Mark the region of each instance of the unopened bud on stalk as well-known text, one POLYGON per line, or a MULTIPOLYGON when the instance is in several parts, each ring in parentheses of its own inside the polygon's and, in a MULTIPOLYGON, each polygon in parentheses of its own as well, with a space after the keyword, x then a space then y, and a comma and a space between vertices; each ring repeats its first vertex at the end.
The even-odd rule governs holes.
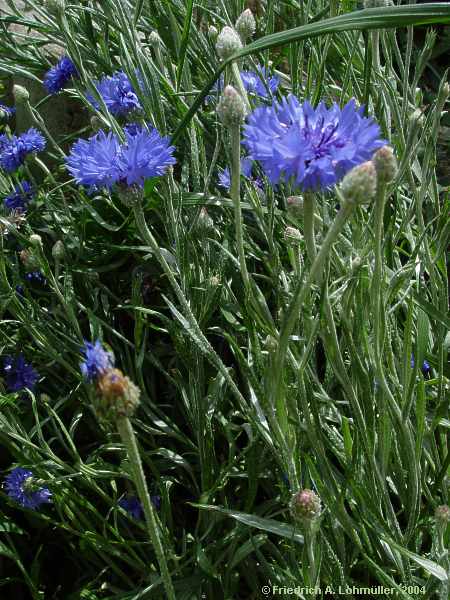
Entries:
POLYGON ((246 114, 244 101, 238 92, 230 85, 225 87, 217 108, 217 112, 222 123, 227 126, 231 126, 236 124, 240 124, 244 119, 246 114))
POLYGON ((32 246, 38 248, 42 248, 42 239, 40 235, 36 234, 32 234, 29 239, 30 242, 32 246))
POLYGON ((235 24, 235 28, 241 39, 244 43, 253 36, 256 30, 256 23, 255 19, 251 10, 247 8, 238 18, 235 24))
POLYGON ((217 53, 222 60, 226 60, 236 52, 242 48, 242 43, 240 38, 237 32, 232 28, 226 25, 222 30, 218 36, 216 44, 216 49, 217 53))
POLYGON ((58 240, 53 246, 52 251, 52 255, 55 260, 60 260, 64 257, 65 251, 64 245, 62 241, 58 240))
POLYGON ((127 377, 118 369, 110 369, 101 374, 97 381, 97 402, 95 408, 99 417, 112 421, 122 417, 131 417, 139 404, 140 392, 139 388, 127 377))
POLYGON ((394 180, 398 171, 397 161, 392 148, 389 146, 383 146, 374 154, 373 159, 377 175, 378 181, 384 183, 388 183, 394 180))
POLYGON ((371 201, 375 195, 377 182, 377 174, 373 162, 367 161, 353 168, 344 178, 341 184, 340 188, 343 195, 348 202, 356 204, 363 204, 371 201))
POLYGON ((302 241, 303 237, 299 230, 296 228, 289 226, 287 226, 284 231, 283 237, 286 242, 292 245, 297 245, 302 241))
POLYGON ((217 39, 218 33, 219 33, 217 28, 213 25, 210 25, 208 29, 208 35, 210 39, 214 41, 217 39))
POLYGON ((424 123, 425 119, 423 113, 421 109, 416 109, 409 117, 410 123, 414 126, 422 127, 424 123))
POLYGON ((148 40, 151 47, 155 48, 161 45, 162 45, 162 40, 160 36, 157 31, 152 31, 149 36, 148 40))
POLYGON ((16 105, 26 104, 29 100, 29 93, 26 88, 20 85, 14 85, 12 90, 16 105))
POLYGON ((39 267, 40 263, 38 259, 34 253, 24 249, 20 251, 19 256, 21 261, 25 268, 29 271, 34 271, 39 267))
POLYGON ((287 206, 287 210, 294 218, 299 218, 303 216, 304 204, 304 199, 300 196, 291 196, 286 199, 287 206))
POLYGON ((321 502, 319 496, 313 491, 308 489, 304 489, 293 495, 291 500, 290 507, 291 513, 294 519, 306 524, 317 520, 321 513, 321 502))
POLYGON ((132 208, 138 205, 142 202, 143 196, 143 191, 139 186, 135 185, 128 186, 126 185, 118 185, 118 195, 123 204, 127 207, 132 208))
POLYGON ((450 521, 450 507, 447 505, 441 505, 436 508, 435 514, 435 518, 438 523, 444 525, 448 524, 450 521))
POLYGON ((214 226, 214 222, 210 215, 205 207, 202 207, 199 214, 197 222, 197 228, 198 232, 202 234, 206 234, 212 230, 214 226))

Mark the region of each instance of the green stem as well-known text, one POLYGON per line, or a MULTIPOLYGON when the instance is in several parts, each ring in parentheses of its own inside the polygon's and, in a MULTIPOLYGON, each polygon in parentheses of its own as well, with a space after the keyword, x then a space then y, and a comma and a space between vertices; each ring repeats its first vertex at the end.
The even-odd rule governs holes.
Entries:
POLYGON ((240 125, 238 123, 231 125, 231 196, 234 207, 236 238, 241 273, 246 291, 249 291, 249 275, 247 270, 245 257, 243 235, 243 223, 240 199, 240 125))
POLYGON ((247 92, 243 84, 238 65, 235 61, 231 64, 233 78, 236 86, 244 102, 247 113, 251 112, 251 106, 249 102, 247 92))
POLYGON ((122 417, 117 420, 117 429, 126 448, 128 457, 132 468, 134 482, 136 486, 139 497, 142 503, 149 535, 158 561, 168 600, 175 600, 175 593, 160 538, 154 509, 149 494, 143 470, 135 434, 130 421, 128 417, 122 417))
MULTIPOLYGON (((326 236, 321 248, 312 265, 308 276, 305 282, 299 281, 293 295, 293 297, 289 306, 280 333, 278 347, 275 358, 270 397, 272 401, 277 398, 282 400, 282 396, 280 388, 284 364, 288 348, 289 340, 298 318, 300 311, 302 305, 313 284, 320 275, 324 267, 326 259, 332 246, 338 237, 340 232, 353 211, 355 205, 347 201, 341 197, 342 204, 337 216, 326 236)), ((277 405, 280 403, 276 401, 273 403, 277 405)))
POLYGON ((304 213, 304 233, 307 250, 310 264, 314 263, 317 253, 315 241, 315 227, 314 222, 315 216, 314 216, 316 204, 314 196, 308 192, 304 198, 304 203, 303 207, 304 213))

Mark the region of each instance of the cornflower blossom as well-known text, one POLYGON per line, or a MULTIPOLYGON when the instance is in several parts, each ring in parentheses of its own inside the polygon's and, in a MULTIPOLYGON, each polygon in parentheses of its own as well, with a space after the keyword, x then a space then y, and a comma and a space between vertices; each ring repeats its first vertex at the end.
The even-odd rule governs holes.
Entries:
POLYGON ((44 138, 41 133, 34 128, 30 128, 28 131, 18 136, 14 135, 10 137, 4 134, 0 136, 0 167, 8 172, 12 172, 18 169, 24 162, 27 155, 44 150, 46 143, 44 138))
MULTIPOLYGON (((269 99, 278 89, 280 81, 277 75, 271 75, 265 67, 258 67, 256 71, 246 70, 240 71, 241 80, 245 89, 249 95, 258 97, 264 99, 269 99)), ((214 99, 218 93, 222 92, 224 88, 224 77, 222 73, 219 79, 214 85, 211 90, 215 94, 207 96, 207 101, 210 101, 214 99)))
POLYGON ((84 356, 84 360, 80 365, 80 371, 87 381, 92 381, 98 378, 107 371, 114 367, 114 358, 112 353, 105 350, 101 344, 100 340, 96 340, 94 344, 86 341, 82 352, 84 356))
POLYGON ((5 487, 7 495, 23 507, 28 509, 35 510, 45 503, 51 502, 51 493, 48 488, 42 487, 35 484, 33 480, 34 478, 32 471, 27 470, 17 466, 5 479, 5 487))
POLYGON ((176 160, 172 156, 175 147, 169 145, 169 139, 161 136, 155 128, 149 131, 143 127, 134 126, 131 130, 125 128, 125 143, 121 144, 118 139, 113 133, 101 131, 87 140, 78 140, 72 148, 66 162, 69 171, 78 183, 89 187, 89 191, 105 187, 110 190, 114 184, 143 186, 146 178, 163 175, 169 166, 175 164, 176 160))
POLYGON ((46 73, 43 83, 48 93, 53 95, 59 92, 65 87, 72 77, 78 77, 78 72, 74 64, 69 57, 65 56, 59 60, 59 62, 46 73))
POLYGON ((7 120, 12 117, 15 112, 15 108, 13 107, 9 107, 0 103, 0 118, 3 118, 7 120))
MULTIPOLYGON (((227 167, 219 174, 218 181, 218 185, 223 188, 227 190, 231 189, 231 174, 229 168, 227 167)), ((247 179, 251 177, 253 162, 250 158, 242 158, 240 161, 240 165, 241 175, 247 179)))
POLYGON ((39 283, 44 284, 46 283, 46 279, 44 275, 39 271, 30 271, 25 274, 25 278, 30 282, 34 281, 39 283))
POLYGON ((291 180, 302 191, 327 191, 345 176, 352 168, 370 159, 375 151, 385 145, 386 141, 380 138, 380 128, 372 119, 363 116, 364 107, 357 109, 353 99, 342 109, 335 103, 328 109, 322 101, 315 109, 307 100, 301 104, 295 96, 291 95, 270 106, 258 107, 250 115, 244 129, 244 145, 248 150, 250 158, 260 162, 268 178, 272 184, 291 180))
MULTIPOLYGON (((429 365, 428 361, 424 360, 422 365, 421 370, 424 376, 430 375, 429 374, 431 370, 430 363, 429 365)), ((415 359, 414 354, 411 354, 410 365, 412 369, 415 367, 415 359)))
POLYGON ((19 184, 15 185, 14 192, 4 198, 4 201, 3 201, 5 208, 12 212, 13 211, 24 213, 26 212, 28 204, 33 198, 35 194, 33 189, 31 185, 28 181, 22 180, 19 184))
MULTIPOLYGON (((98 81, 94 81, 94 85, 97 91, 102 98, 109 112, 115 116, 124 116, 131 112, 141 108, 141 105, 133 87, 127 75, 122 71, 117 71, 111 76, 105 76, 98 81)), ((87 93, 86 97, 93 107, 99 111, 100 105, 91 93, 87 93)))
MULTIPOLYGON (((131 515, 134 519, 138 520, 142 519, 144 514, 142 505, 138 497, 132 495, 128 495, 119 500, 118 505, 131 515)), ((152 495, 150 499, 154 507, 159 510, 161 503, 161 499, 159 495, 152 495)))
POLYGON ((39 378, 39 374, 33 367, 31 363, 27 363, 22 353, 21 353, 15 358, 9 356, 5 357, 4 361, 3 368, 7 390, 11 392, 16 392, 26 388, 32 391, 34 388, 39 378))

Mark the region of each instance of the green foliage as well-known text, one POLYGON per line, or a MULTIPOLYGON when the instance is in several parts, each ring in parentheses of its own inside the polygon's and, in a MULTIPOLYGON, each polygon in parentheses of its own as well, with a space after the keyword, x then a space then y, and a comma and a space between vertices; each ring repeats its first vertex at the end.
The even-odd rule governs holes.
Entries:
MULTIPOLYGON (((371 205, 358 208, 330 251, 320 281, 314 283, 303 304, 289 342, 276 400, 272 398, 277 341, 295 292, 308 273, 305 242, 290 247, 283 234, 287 225, 304 232, 304 222, 286 211, 286 198, 295 192, 286 185, 260 196, 249 182, 242 182, 243 242, 250 283, 246 290, 242 282, 232 200, 217 184, 218 171, 230 165, 230 140, 216 116, 214 101, 204 101, 222 71, 228 82, 232 59, 220 64, 207 26, 232 25, 245 6, 242 0, 71 1, 60 17, 30 0, 31 12, 23 12, 13 0, 0 13, 0 76, 39 86, 53 59, 51 43, 65 49, 81 75, 63 95, 73 101, 80 119, 70 134, 62 136, 50 121, 55 97, 31 97, 37 111, 50 110, 47 124, 57 143, 42 160, 50 165, 47 174, 34 163, 29 172, 40 192, 24 223, 13 223, 0 212, 0 352, 2 357, 22 350, 42 376, 34 393, 8 394, 0 378, 0 443, 4 476, 13 464, 29 468, 52 489, 53 503, 37 513, 20 509, 1 491, 0 532, 4 597, 130 600, 165 597, 158 565, 143 522, 132 518, 117 504, 125 492, 135 493, 131 468, 117 432, 97 422, 79 369, 81 341, 100 337, 112 347, 118 367, 141 388, 141 405, 133 422, 151 495, 160 495, 159 528, 177 598, 257 599, 264 585, 294 587, 317 582, 317 586, 391 586, 404 598, 418 597, 408 590, 419 586, 422 598, 447 598, 449 582, 448 528, 440 535, 433 516, 436 506, 449 503, 448 393, 450 376, 447 266, 449 193, 435 173, 440 120, 448 110, 445 84, 449 76, 429 63, 436 39, 430 35, 420 60, 413 60, 415 25, 450 24, 449 4, 410 4, 360 11, 353 2, 343 2, 338 16, 329 16, 329 2, 257 1, 257 38, 233 57, 248 67, 270 63, 282 80, 283 93, 343 104, 354 96, 379 122, 399 161, 398 177, 389 187, 383 223, 381 302, 374 312, 375 211, 371 205), (95 79, 123 68, 135 85, 146 119, 175 142, 177 161, 172 174, 145 182, 142 216, 123 206, 116 193, 88 195, 69 180, 60 156, 77 138, 92 135, 89 119, 95 112, 84 97, 95 79), (294 521, 288 508, 292 494, 302 488, 315 489, 324 506, 315 538, 294 521), (25 280, 18 251, 34 232, 43 238, 41 265, 47 284, 26 284, 22 298, 15 291, 25 280), (428 70, 439 82, 428 105, 422 104, 416 91, 428 70), (381 63, 374 60, 374 30, 380 30, 381 63), (64 257, 56 261, 51 251, 57 239, 64 243, 64 257), (163 43, 151 44, 150 35, 156 31, 163 43), (432 369, 428 377, 421 370, 424 359, 432 369), (137 69, 143 80, 145 93, 137 85, 137 69), (381 365, 376 351, 381 334, 381 365)), ((320 248, 335 216, 339 199, 330 193, 317 199, 317 243, 320 248)), ((122 125, 102 106, 97 114, 105 126, 122 133, 122 125)), ((10 191, 12 180, 0 172, 0 199, 10 191)))

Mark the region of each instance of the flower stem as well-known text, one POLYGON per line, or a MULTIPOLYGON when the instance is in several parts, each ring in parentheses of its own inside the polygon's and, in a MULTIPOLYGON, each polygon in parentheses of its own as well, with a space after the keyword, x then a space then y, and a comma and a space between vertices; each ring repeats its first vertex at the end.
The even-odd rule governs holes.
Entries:
POLYGON ((231 137, 231 195, 234 207, 235 225, 240 267, 245 289, 249 291, 249 277, 246 265, 243 238, 243 224, 240 200, 240 125, 237 123, 232 125, 230 129, 231 137))
POLYGON ((142 503, 149 535, 158 561, 168 600, 175 600, 175 594, 159 534, 157 521, 152 503, 149 494, 143 470, 135 434, 130 421, 128 417, 120 417, 116 422, 118 431, 126 448, 128 457, 132 468, 134 482, 136 486, 139 497, 142 503))
POLYGON ((247 113, 251 112, 251 107, 248 98, 247 92, 243 84, 242 80, 237 63, 233 62, 231 66, 233 78, 236 86, 244 102, 247 113))
POLYGON ((316 257, 317 253, 315 241, 315 226, 314 228, 315 210, 316 204, 314 195, 310 193, 306 193, 304 200, 304 233, 308 256, 311 264, 313 263, 316 257))
POLYGON ((284 364, 288 349, 289 339, 298 319, 301 307, 305 299, 313 284, 320 275, 324 267, 326 259, 332 246, 338 237, 343 227, 353 211, 355 205, 347 201, 341 197, 342 203, 341 207, 333 223, 326 236, 318 254, 316 256, 312 265, 306 281, 300 280, 295 289, 282 326, 279 336, 279 341, 274 362, 273 376, 271 380, 271 391, 270 396, 275 406, 279 406, 283 401, 283 395, 280 391, 284 364))

